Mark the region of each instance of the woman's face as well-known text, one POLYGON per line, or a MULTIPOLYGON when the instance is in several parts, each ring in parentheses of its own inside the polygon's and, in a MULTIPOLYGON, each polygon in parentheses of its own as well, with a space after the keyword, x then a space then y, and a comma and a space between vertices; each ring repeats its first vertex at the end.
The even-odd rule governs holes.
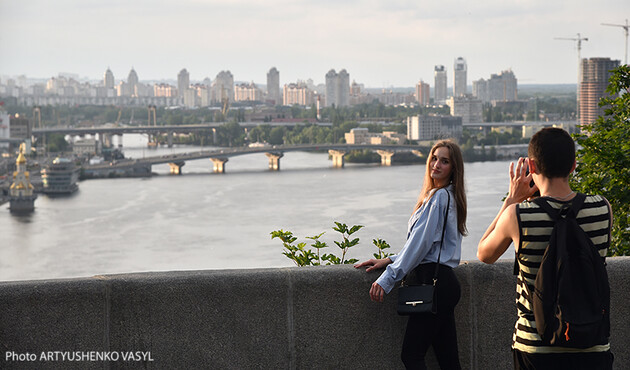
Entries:
POLYGON ((430 175, 434 182, 436 186, 441 187, 446 186, 450 181, 452 170, 452 163, 450 157, 450 150, 446 147, 438 147, 432 154, 429 165, 430 167, 430 175))

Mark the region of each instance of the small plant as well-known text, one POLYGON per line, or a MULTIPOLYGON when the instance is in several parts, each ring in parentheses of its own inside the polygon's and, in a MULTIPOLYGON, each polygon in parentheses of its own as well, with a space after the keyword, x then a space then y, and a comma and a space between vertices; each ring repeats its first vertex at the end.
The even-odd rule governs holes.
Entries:
POLYGON ((310 237, 305 237, 308 239, 314 240, 314 243, 310 245, 317 250, 317 262, 311 263, 314 265, 321 265, 322 260, 327 260, 327 256, 329 256, 328 254, 324 254, 324 255, 320 257, 320 250, 329 246, 324 242, 322 242, 318 239, 326 232, 323 232, 318 235, 310 237))
POLYGON ((380 239, 373 239, 373 243, 378 249, 378 253, 374 253, 373 256, 378 259, 380 259, 388 257, 392 255, 393 254, 384 252, 384 250, 390 248, 390 246, 386 241, 379 238, 380 239))
MULTIPOLYGON (((283 254, 294 262, 298 266, 309 266, 345 264, 352 264, 359 261, 353 258, 346 260, 346 255, 349 249, 359 243, 359 238, 350 239, 352 235, 365 226, 361 225, 356 225, 349 227, 345 224, 341 223, 335 221, 335 225, 333 229, 341 234, 342 240, 333 242, 343 251, 340 257, 332 253, 321 254, 321 249, 329 247, 326 243, 318 240, 325 232, 312 236, 306 237, 314 242, 309 246, 317 251, 315 252, 307 247, 305 242, 294 244, 297 240, 291 231, 277 230, 270 233, 272 239, 279 238, 282 242, 284 247, 283 254)), ((390 248, 389 244, 381 239, 374 239, 373 243, 378 248, 379 252, 373 255, 378 258, 385 258, 392 254, 385 253, 384 249, 390 248)))
POLYGON ((350 228, 345 224, 340 223, 335 221, 336 226, 332 229, 342 234, 342 242, 334 241, 334 242, 342 251, 342 255, 341 259, 340 264, 352 264, 358 262, 358 259, 353 259, 345 260, 345 256, 348 250, 359 243, 359 238, 355 238, 350 241, 350 236, 365 226, 361 225, 355 225, 350 228))
POLYGON ((281 239, 282 242, 285 249, 282 253, 287 257, 295 262, 297 266, 304 266, 311 265, 316 256, 311 250, 305 249, 306 243, 302 242, 296 245, 292 244, 298 239, 289 231, 283 231, 283 229, 271 232, 272 239, 277 237, 281 239))

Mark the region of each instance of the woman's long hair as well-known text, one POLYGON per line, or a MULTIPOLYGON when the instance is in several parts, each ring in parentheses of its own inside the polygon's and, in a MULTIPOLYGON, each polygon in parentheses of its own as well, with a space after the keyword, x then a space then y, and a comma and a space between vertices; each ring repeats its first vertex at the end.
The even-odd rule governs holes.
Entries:
POLYGON ((432 148, 429 155, 427 156, 426 169, 423 186, 418 198, 414 211, 418 210, 424 203, 430 199, 431 191, 437 187, 431 175, 431 159, 438 148, 443 147, 448 147, 451 164, 451 173, 450 182, 453 186, 453 191, 455 196, 457 211, 457 221, 458 231, 463 235, 467 235, 466 221, 467 213, 467 205, 464 182, 464 169, 463 158, 461 150, 457 144, 451 140, 439 140, 432 148))

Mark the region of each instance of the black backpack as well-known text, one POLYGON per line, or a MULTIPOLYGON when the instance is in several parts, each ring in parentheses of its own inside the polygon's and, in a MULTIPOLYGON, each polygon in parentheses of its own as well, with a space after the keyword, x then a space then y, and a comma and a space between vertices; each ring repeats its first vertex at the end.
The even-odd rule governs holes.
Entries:
POLYGON ((577 222, 576 217, 584 202, 586 195, 578 193, 571 203, 559 209, 553 208, 544 198, 537 198, 533 201, 546 212, 555 223, 549 243, 544 253, 540 267, 536 276, 534 292, 529 294, 533 308, 537 331, 546 345, 582 349, 601 344, 607 344, 610 333, 609 309, 610 305, 610 289, 604 259, 599 254, 591 240, 577 222))

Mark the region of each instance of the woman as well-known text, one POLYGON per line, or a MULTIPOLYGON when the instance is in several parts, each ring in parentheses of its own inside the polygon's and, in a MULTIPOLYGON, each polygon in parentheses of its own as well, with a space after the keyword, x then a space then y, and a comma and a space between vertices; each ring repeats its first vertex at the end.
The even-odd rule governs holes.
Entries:
POLYGON ((354 266, 357 268, 367 266, 366 271, 383 268, 387 268, 372 285, 370 291, 371 300, 382 303, 384 294, 391 291, 395 283, 409 274, 406 280, 408 284, 427 284, 432 282, 440 249, 440 243, 448 199, 450 195, 450 204, 441 254, 436 292, 437 314, 427 314, 411 315, 408 321, 401 356, 403 362, 407 369, 426 369, 425 356, 429 347, 433 346, 441 369, 460 369, 454 313, 454 308, 460 298, 460 285, 452 269, 460 263, 462 237, 466 234, 466 199, 464 185, 464 171, 461 150, 452 140, 441 140, 434 145, 427 159, 426 172, 423 186, 413 213, 409 221, 407 240, 399 255, 381 259, 371 259, 354 266))

